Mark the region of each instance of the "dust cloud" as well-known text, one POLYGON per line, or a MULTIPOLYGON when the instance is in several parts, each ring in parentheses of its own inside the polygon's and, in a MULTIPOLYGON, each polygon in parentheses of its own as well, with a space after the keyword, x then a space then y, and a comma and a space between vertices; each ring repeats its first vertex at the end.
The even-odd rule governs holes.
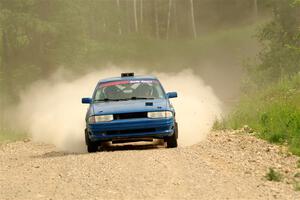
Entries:
POLYGON ((37 82, 29 87, 21 96, 21 101, 17 111, 19 114, 19 123, 22 128, 30 133, 33 140, 50 144, 54 144, 59 150, 70 152, 85 152, 84 134, 86 106, 81 104, 81 97, 90 97, 99 79, 117 76, 122 72, 129 72, 133 71, 137 74, 152 74, 157 76, 165 87, 166 91, 178 91, 178 98, 171 100, 177 112, 176 116, 179 126, 179 146, 185 146, 192 145, 202 140, 210 130, 215 119, 221 115, 221 103, 216 96, 211 88, 204 83, 201 78, 195 75, 192 70, 184 70, 178 73, 164 73, 150 72, 145 70, 127 69, 115 67, 110 67, 98 71, 91 72, 73 80, 65 80, 66 71, 60 70, 48 80, 37 82))

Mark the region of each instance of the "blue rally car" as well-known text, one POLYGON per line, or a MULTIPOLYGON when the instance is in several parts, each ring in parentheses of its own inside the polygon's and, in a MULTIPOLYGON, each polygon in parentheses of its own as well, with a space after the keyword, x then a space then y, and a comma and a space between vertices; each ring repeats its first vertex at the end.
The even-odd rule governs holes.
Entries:
POLYGON ((122 73, 120 77, 105 79, 99 81, 96 87, 92 98, 82 98, 82 104, 90 104, 86 116, 86 121, 85 138, 88 152, 96 152, 103 142, 111 141, 115 143, 142 141, 147 141, 155 139, 163 139, 167 144, 168 148, 177 148, 178 128, 175 118, 175 111, 169 99, 178 97, 176 92, 166 93, 158 79, 152 76, 134 76, 134 73, 122 73))

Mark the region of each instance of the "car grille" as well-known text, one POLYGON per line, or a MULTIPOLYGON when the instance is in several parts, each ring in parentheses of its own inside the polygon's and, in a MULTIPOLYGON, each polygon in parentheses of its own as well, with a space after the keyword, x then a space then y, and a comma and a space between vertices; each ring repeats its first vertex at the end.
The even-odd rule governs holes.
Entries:
POLYGON ((154 128, 149 128, 147 129, 142 129, 126 130, 120 130, 110 131, 106 131, 106 134, 109 135, 127 134, 142 133, 154 132, 157 130, 154 128))
POLYGON ((143 118, 147 118, 147 112, 137 112, 135 113, 128 113, 116 114, 112 115, 114 116, 114 120, 124 119, 128 119, 143 118))

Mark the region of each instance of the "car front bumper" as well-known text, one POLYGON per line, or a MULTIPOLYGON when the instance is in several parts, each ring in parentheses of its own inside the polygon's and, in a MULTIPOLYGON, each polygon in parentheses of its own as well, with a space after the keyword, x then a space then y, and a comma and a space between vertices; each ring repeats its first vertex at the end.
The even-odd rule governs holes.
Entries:
POLYGON ((161 139, 168 136, 172 136, 174 133, 174 129, 175 123, 174 118, 162 119, 139 118, 141 119, 136 119, 116 120, 109 122, 105 122, 93 124, 87 124, 87 132, 89 137, 91 141, 111 141, 117 139, 143 138, 147 137, 148 138, 156 138, 161 139))

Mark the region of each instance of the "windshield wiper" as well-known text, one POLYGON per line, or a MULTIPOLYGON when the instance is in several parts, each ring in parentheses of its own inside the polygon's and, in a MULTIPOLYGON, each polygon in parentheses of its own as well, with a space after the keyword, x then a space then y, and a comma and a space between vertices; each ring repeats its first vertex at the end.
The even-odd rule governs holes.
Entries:
POLYGON ((103 99, 99 99, 95 100, 96 102, 103 101, 105 102, 110 101, 119 101, 119 99, 112 99, 107 98, 103 99))
POLYGON ((129 99, 134 100, 145 100, 150 99, 148 100, 152 100, 155 98, 145 97, 132 97, 129 99))
POLYGON ((95 102, 99 102, 104 101, 102 102, 115 101, 121 101, 136 100, 152 100, 155 98, 141 97, 130 97, 132 98, 117 99, 111 99, 107 98, 103 99, 99 99, 95 100, 95 102))

